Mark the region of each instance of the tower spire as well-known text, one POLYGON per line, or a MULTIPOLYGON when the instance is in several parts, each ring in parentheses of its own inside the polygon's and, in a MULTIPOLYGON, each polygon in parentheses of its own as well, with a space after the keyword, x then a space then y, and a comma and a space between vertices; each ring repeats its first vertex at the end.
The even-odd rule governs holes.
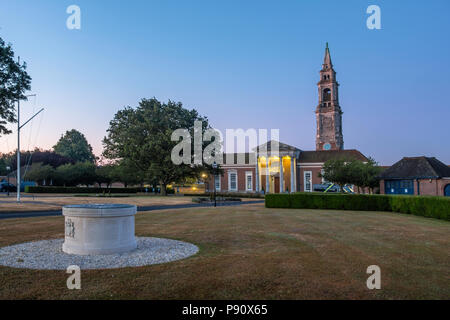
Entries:
POLYGON ((324 69, 331 68, 333 67, 331 59, 330 51, 329 49, 328 42, 326 42, 325 56, 324 59, 324 66, 323 64, 324 69))
POLYGON ((317 132, 316 139, 316 150, 343 150, 344 144, 342 130, 342 111, 339 104, 339 84, 336 79, 336 73, 333 67, 328 43, 326 43, 324 62, 322 70, 320 72, 320 81, 318 82, 319 94, 319 103, 316 109, 317 132))

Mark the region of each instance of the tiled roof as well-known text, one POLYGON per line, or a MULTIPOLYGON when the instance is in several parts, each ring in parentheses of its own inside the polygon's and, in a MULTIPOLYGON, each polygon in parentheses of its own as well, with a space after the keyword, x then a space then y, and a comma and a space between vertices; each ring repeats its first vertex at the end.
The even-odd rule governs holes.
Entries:
POLYGON ((347 160, 352 160, 369 161, 360 151, 356 150, 330 150, 328 151, 301 151, 298 163, 323 163, 327 161, 332 159, 334 160, 338 159, 347 160))
POLYGON ((435 178, 450 177, 450 167, 446 165, 437 159, 433 157, 428 157, 422 156, 420 157, 406 157, 396 163, 386 170, 380 174, 380 178, 385 179, 428 178, 435 178))

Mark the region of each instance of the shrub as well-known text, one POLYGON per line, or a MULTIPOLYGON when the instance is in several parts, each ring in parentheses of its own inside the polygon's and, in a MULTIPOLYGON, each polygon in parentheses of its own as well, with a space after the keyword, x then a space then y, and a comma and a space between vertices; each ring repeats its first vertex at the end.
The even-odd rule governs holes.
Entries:
POLYGON ((355 210, 358 211, 389 211, 441 219, 446 220, 450 220, 450 199, 442 197, 416 196, 375 195, 363 195, 312 193, 296 193, 294 194, 270 194, 265 197, 265 204, 267 208, 292 208, 315 209, 355 210))

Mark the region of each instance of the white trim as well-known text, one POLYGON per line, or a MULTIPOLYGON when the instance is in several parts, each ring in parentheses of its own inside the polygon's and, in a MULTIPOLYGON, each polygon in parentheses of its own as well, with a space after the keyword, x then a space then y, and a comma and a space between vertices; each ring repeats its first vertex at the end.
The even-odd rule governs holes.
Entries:
POLYGON ((228 191, 234 191, 234 192, 238 191, 238 174, 236 170, 229 170, 228 173, 228 191), (231 174, 235 174, 236 176, 236 188, 234 189, 231 188, 231 174))
POLYGON ((248 191, 253 191, 253 183, 254 185, 253 178, 253 172, 251 171, 246 171, 245 174, 245 189, 248 193, 248 191), (248 179, 249 175, 251 178, 251 187, 249 190, 248 185, 248 179))
POLYGON ((302 166, 300 167, 307 166, 321 166, 325 163, 324 162, 316 163, 309 163, 297 162, 297 166, 302 166))
POLYGON ((313 187, 312 182, 312 171, 305 171, 303 172, 304 174, 303 184, 304 188, 304 192, 312 192, 313 187), (306 174, 309 173, 310 177, 310 190, 307 190, 306 185, 306 174))

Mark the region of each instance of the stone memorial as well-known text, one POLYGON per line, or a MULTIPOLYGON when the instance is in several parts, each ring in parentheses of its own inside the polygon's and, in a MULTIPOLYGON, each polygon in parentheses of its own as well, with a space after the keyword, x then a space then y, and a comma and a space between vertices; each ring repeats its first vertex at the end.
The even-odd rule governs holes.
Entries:
POLYGON ((69 205, 63 207, 63 214, 65 218, 65 238, 62 249, 65 253, 80 255, 103 255, 121 253, 133 250, 137 248, 137 244, 135 236, 135 215, 137 211, 136 206, 123 204, 83 204, 81 205, 69 205))

